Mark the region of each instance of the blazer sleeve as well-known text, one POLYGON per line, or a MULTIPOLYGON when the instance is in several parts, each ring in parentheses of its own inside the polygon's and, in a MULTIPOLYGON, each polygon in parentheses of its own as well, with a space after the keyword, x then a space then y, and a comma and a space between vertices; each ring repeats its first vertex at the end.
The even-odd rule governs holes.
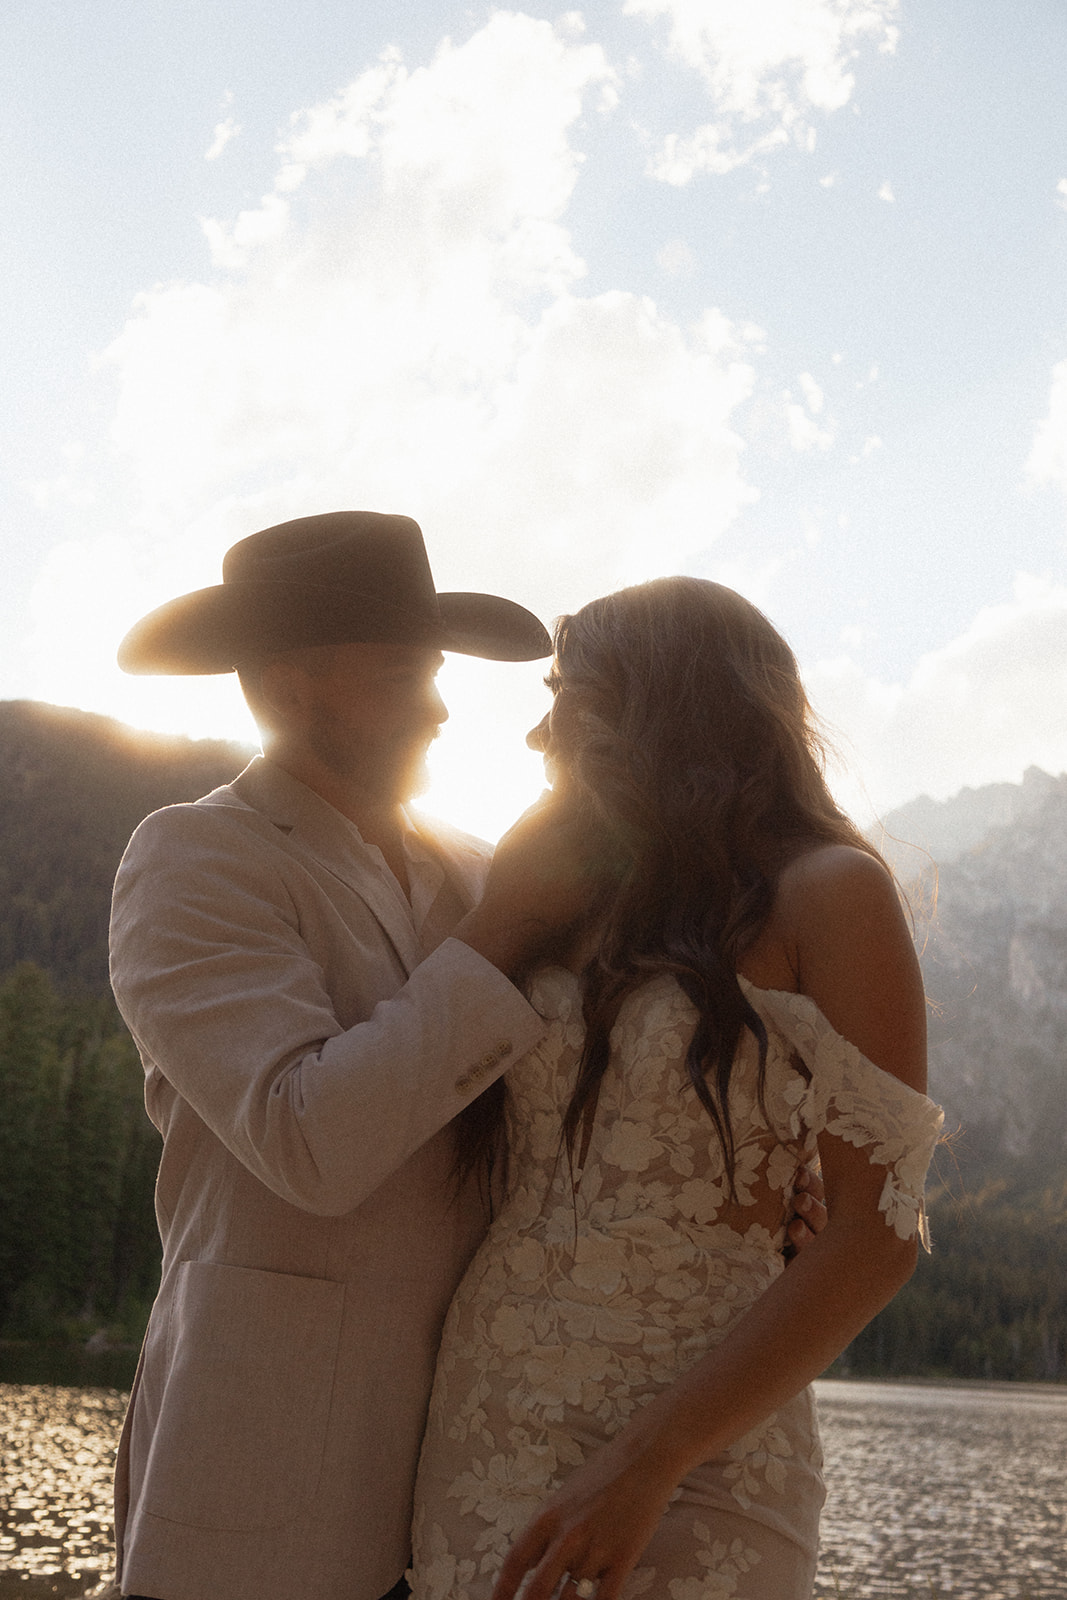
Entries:
POLYGON ((353 1209, 416 1150, 542 1037, 546 1026, 509 979, 462 942, 449 938, 417 967, 405 983, 351 1026, 342 1027, 326 989, 322 967, 302 935, 299 895, 278 865, 280 852, 225 808, 184 806, 157 813, 138 828, 118 871, 111 916, 112 981, 119 1007, 147 1064, 153 1063, 227 1149, 273 1192, 306 1211, 336 1216, 353 1209))

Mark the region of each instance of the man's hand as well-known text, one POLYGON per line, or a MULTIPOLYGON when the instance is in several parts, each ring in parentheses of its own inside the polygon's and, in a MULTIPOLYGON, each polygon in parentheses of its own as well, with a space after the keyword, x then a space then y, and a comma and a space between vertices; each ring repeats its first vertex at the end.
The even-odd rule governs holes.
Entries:
POLYGON ((828 1219, 823 1181, 820 1174, 812 1167, 804 1166, 799 1169, 795 1182, 794 1213, 787 1227, 787 1241, 785 1253, 790 1259, 809 1244, 825 1227, 828 1219))
POLYGON ((608 880, 604 850, 590 824, 575 813, 574 807, 548 791, 503 837, 497 846, 481 903, 456 927, 454 934, 515 980, 597 907, 608 880))

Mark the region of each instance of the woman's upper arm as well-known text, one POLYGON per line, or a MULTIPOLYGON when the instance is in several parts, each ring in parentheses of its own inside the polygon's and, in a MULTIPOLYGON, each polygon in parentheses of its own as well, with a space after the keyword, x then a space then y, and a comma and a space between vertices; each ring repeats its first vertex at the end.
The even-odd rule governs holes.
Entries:
POLYGON ((870 1061, 920 1092, 926 1091, 926 1023, 923 984, 911 934, 894 882, 881 861, 852 846, 832 846, 807 855, 788 874, 786 914, 791 931, 798 988, 813 1000, 833 1028, 857 1047, 870 1061))

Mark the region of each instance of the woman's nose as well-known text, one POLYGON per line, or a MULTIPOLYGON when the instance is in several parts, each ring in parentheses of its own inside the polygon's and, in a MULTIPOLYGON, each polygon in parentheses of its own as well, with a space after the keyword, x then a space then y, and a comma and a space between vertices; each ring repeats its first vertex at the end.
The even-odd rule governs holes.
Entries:
POLYGON ((546 752, 549 734, 549 714, 546 714, 542 719, 527 735, 526 742, 529 748, 542 754, 546 752))

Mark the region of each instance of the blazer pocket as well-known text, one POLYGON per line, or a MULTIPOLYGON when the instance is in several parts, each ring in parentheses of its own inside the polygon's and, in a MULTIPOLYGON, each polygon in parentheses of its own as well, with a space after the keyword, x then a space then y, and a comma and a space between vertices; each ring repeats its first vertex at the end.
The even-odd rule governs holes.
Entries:
POLYGON ((170 1312, 167 1371, 146 1473, 144 1505, 150 1515, 210 1530, 251 1531, 295 1520, 315 1493, 322 1468, 339 1342, 345 1289, 342 1283, 202 1261, 188 1261, 180 1269, 170 1312))

